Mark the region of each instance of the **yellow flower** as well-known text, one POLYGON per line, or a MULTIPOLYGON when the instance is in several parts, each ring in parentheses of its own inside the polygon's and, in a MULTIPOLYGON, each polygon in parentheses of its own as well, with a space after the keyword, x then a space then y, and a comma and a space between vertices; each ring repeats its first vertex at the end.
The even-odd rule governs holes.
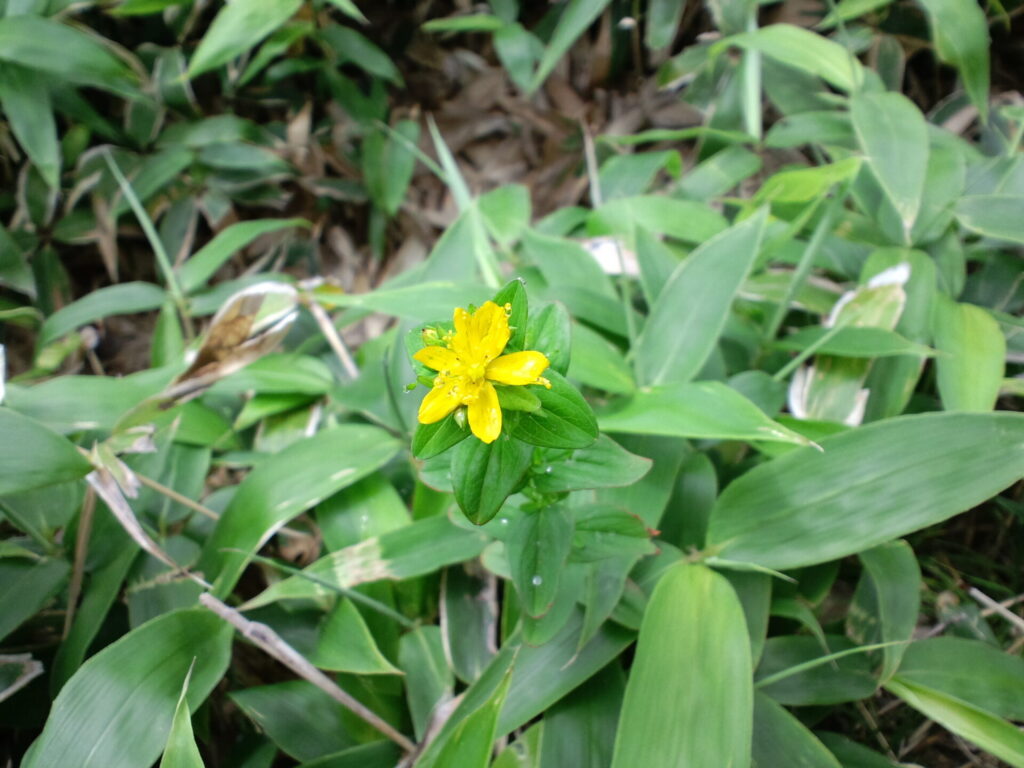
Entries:
POLYGON ((420 423, 429 424, 439 421, 462 405, 467 406, 470 429, 482 442, 491 443, 500 435, 502 414, 494 382, 510 385, 550 384, 540 376, 550 364, 546 356, 538 351, 525 351, 501 355, 510 337, 507 311, 490 300, 472 314, 461 308, 454 310, 454 333, 444 336, 444 345, 425 346, 414 355, 415 359, 437 372, 432 390, 424 397, 419 409, 418 418, 420 423))

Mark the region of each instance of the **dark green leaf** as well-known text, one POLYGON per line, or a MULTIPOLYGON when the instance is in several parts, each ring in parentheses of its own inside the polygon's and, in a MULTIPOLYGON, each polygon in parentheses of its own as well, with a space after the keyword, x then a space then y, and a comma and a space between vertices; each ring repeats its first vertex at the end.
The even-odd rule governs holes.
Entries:
POLYGON ((541 410, 523 414, 511 430, 514 437, 532 445, 553 448, 579 448, 591 445, 598 436, 597 420, 589 405, 575 388, 559 373, 551 369, 544 374, 551 384, 550 388, 539 385, 530 386, 531 391, 541 400, 541 410))
POLYGON ((508 496, 519 486, 530 462, 530 449, 518 440, 502 434, 492 444, 485 443, 475 438, 461 443, 452 455, 451 480, 456 500, 466 517, 475 524, 482 525, 495 516, 508 496))

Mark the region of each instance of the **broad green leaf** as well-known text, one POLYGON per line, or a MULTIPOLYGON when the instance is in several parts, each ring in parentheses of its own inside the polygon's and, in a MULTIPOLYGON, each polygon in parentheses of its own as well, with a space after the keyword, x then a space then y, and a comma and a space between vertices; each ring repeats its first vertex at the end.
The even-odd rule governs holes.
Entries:
POLYGON ((564 305, 556 302, 548 305, 529 319, 524 345, 526 349, 539 351, 545 354, 550 364, 550 369, 564 375, 570 363, 571 340, 573 329, 572 321, 564 305))
POLYGON ((854 136, 848 113, 831 110, 801 112, 787 115, 771 126, 765 138, 765 145, 772 148, 791 148, 814 143, 827 145, 831 144, 853 149, 855 145, 854 136))
POLYGON ((566 375, 571 379, 580 381, 582 384, 618 394, 628 394, 634 391, 636 387, 632 373, 619 348, 581 322, 573 325, 570 365, 566 375))
POLYGON ((448 736, 433 762, 425 758, 416 764, 424 768, 428 766, 458 766, 468 768, 485 768, 489 765, 495 741, 498 718, 509 690, 512 672, 510 667, 490 697, 480 708, 466 716, 448 736))
POLYGON ((596 418, 588 403, 572 385, 568 383, 562 375, 553 370, 547 370, 543 376, 550 381, 550 388, 538 385, 531 386, 529 390, 541 400, 541 409, 534 412, 524 412, 512 428, 512 436, 532 445, 551 448, 581 448, 591 445, 599 435, 596 418))
MULTIPOLYGON (((401 761, 401 751, 394 742, 382 740, 353 747, 310 761, 302 763, 298 768, 392 768, 401 761)), ((249 768, 248 762, 242 768, 249 768)), ((265 768, 270 768, 269 761, 265 768)), ((329 0, 334 3, 338 0, 329 0)))
POLYGON ((1020 695, 1024 682, 1024 660, 985 642, 949 636, 930 638, 912 643, 907 647, 897 674, 900 681, 916 684, 938 691, 1011 720, 1024 720, 1024 700, 1020 695))
POLYGON ((338 492, 319 504, 316 511, 316 518, 326 546, 329 551, 335 551, 400 528, 411 523, 406 503, 395 488, 390 479, 381 472, 376 472, 338 492))
POLYGON ((815 27, 820 30, 828 30, 844 22, 854 19, 890 4, 893 0, 840 0, 815 27))
POLYGON ((246 604, 246 610, 282 599, 315 597, 328 594, 338 588, 346 589, 361 584, 384 580, 403 580, 431 573, 446 565, 468 560, 480 554, 489 539, 483 532, 454 526, 444 515, 424 519, 382 535, 342 549, 316 561, 302 572, 309 577, 293 576, 276 583, 246 604))
MULTIPOLYGON (((309 226, 309 222, 300 218, 272 219, 247 221, 233 224, 222 230, 209 242, 187 260, 178 271, 178 277, 182 290, 187 293, 191 293, 205 286, 207 282, 230 257, 260 236, 283 229, 309 226)), ((240 0, 236 0, 232 5, 237 4, 240 0)))
POLYGON ((76 449, 72 443, 33 419, 4 407, 0 407, 0 461, 0 495, 12 494, 77 479, 86 475, 93 467, 76 449))
POLYGON ((327 0, 333 5, 340 9, 346 15, 363 23, 368 23, 365 16, 355 3, 354 0, 327 0))
POLYGON ((929 143, 926 121, 918 108, 902 94, 890 92, 878 93, 859 93, 850 100, 850 112, 854 130, 869 167, 901 218, 904 235, 908 240, 920 208, 928 165, 929 143))
POLYGON ((649 4, 645 34, 645 43, 648 50, 658 51, 668 47, 672 42, 677 32, 685 4, 682 0, 655 0, 649 4))
POLYGON ((454 677, 445 656, 444 645, 440 628, 432 625, 419 627, 401 637, 399 651, 399 663, 406 676, 405 694, 417 739, 422 740, 436 707, 451 697, 454 684, 454 677))
POLYGON ((916 557, 906 541, 892 541, 858 554, 865 569, 858 583, 847 619, 848 632, 859 644, 897 643, 882 649, 883 659, 880 680, 883 684, 895 673, 912 637, 920 610, 921 575, 916 557))
POLYGON ((195 741, 191 720, 191 714, 186 697, 189 685, 190 674, 187 674, 182 686, 181 692, 175 710, 170 731, 159 768, 204 768, 204 764, 195 741))
POLYGON ((817 732, 816 736, 840 762, 843 768, 897 768, 896 764, 880 754, 838 734, 829 732, 817 732))
POLYGON ((442 584, 445 621, 444 633, 453 671, 460 680, 470 684, 477 679, 496 652, 495 638, 498 615, 498 604, 494 581, 488 574, 484 573, 471 562, 461 566, 457 565, 445 570, 442 584))
POLYGON ((243 481, 219 520, 203 551, 198 567, 214 584, 218 594, 228 595, 248 561, 248 553, 254 552, 292 518, 329 496, 379 468, 397 452, 399 444, 381 429, 360 425, 343 425, 322 431, 261 462, 243 481))
POLYGON ((734 389, 720 382, 702 381, 640 390, 621 406, 603 411, 598 418, 603 430, 615 433, 628 433, 711 439, 779 441, 807 445, 809 440, 767 417, 762 410, 734 389))
POLYGON ((730 146, 718 152, 689 171, 676 187, 678 194, 689 199, 708 201, 726 194, 743 181, 759 171, 762 166, 761 157, 741 146, 730 146))
POLYGON ((519 485, 530 463, 530 451, 527 445, 502 433, 494 442, 487 444, 475 438, 461 442, 453 453, 451 460, 451 482, 456 501, 462 511, 470 521, 478 525, 486 523, 496 515, 507 498, 519 485))
POLYGON ((544 82, 562 57, 572 45, 597 18, 608 4, 610 0, 569 0, 562 12, 555 28, 541 58, 528 89, 530 93, 536 91, 544 82))
POLYGON ((46 319, 40 332, 37 344, 41 348, 79 327, 103 318, 115 315, 132 314, 158 309, 166 299, 166 293, 158 286, 150 283, 136 282, 127 282, 100 288, 63 307, 46 319))
POLYGON ((407 191, 416 162, 416 155, 408 147, 417 145, 419 134, 419 124, 410 120, 401 120, 392 129, 396 135, 391 135, 381 129, 370 132, 362 141, 362 163, 364 183, 372 201, 390 216, 394 216, 400 207, 407 191))
POLYGON ((842 768, 833 754, 795 717, 767 696, 758 693, 755 697, 753 728, 753 765, 763 768, 842 768))
POLYGON ((506 24, 501 18, 488 14, 470 14, 429 20, 422 25, 422 30, 430 32, 495 32, 506 24))
POLYGON ((748 50, 758 50, 782 63, 816 76, 843 91, 853 92, 859 89, 864 79, 863 67, 853 54, 839 44, 807 29, 787 24, 773 24, 754 31, 730 37, 717 45, 737 45, 748 50))
POLYGON ((43 608, 67 583, 70 567, 68 561, 61 558, 47 558, 36 560, 10 559, 0 560, 0 628, 0 641, 43 608))
POLYGON ((825 195, 833 186, 856 176, 863 164, 859 157, 850 157, 830 164, 782 171, 771 176, 761 187, 755 196, 755 200, 759 202, 790 203, 808 202, 825 195))
POLYGON ((589 215, 586 228, 590 235, 620 235, 632 239, 638 226, 650 232, 667 235, 691 243, 703 243, 726 229, 727 223, 723 216, 703 202, 673 198, 661 195, 642 195, 609 201, 589 215))
POLYGON ((708 544, 718 555, 729 560, 747 562, 774 569, 786 569, 831 561, 872 547, 956 515, 984 501, 1019 479, 1024 451, 1024 415, 1003 412, 991 414, 933 413, 889 419, 820 440, 821 450, 800 448, 759 466, 732 482, 718 499, 709 524, 708 544))
POLYGON ((111 53, 109 49, 94 37, 74 27, 38 15, 8 15, 0 20, 0 61, 9 62, 52 75, 59 81, 91 86, 128 96, 136 95, 136 77, 128 67, 111 53))
POLYGON ((322 669, 361 675, 390 674, 401 674, 400 670, 394 667, 381 652, 362 615, 350 599, 339 600, 324 621, 316 648, 309 660, 322 669))
MULTIPOLYGON (((403 86, 403 81, 399 70, 387 55, 375 44, 354 28, 337 24, 329 24, 321 29, 320 34, 333 51, 337 58, 337 65, 342 65, 350 62, 370 75, 398 86, 403 86)), ((419 135, 416 122, 410 122, 405 129, 398 129, 400 134, 411 128, 419 135)), ((395 181, 400 180, 402 172, 395 181)))
POLYGON ((971 0, 919 0, 928 16, 937 55, 940 60, 957 68, 969 96, 979 111, 982 121, 987 121, 989 92, 989 46, 988 21, 982 8, 971 0))
POLYGON ((636 354, 638 375, 642 385, 678 384, 689 381, 701 370, 716 344, 728 317, 732 300, 745 280, 758 253, 768 211, 763 211, 707 241, 693 252, 677 267, 652 307, 648 320, 637 342, 636 354))
POLYGON ((230 659, 232 628, 206 609, 188 609, 165 614, 130 632, 89 659, 67 683, 54 702, 48 721, 23 768, 46 768, 69 765, 85 768, 136 768, 156 762, 170 731, 185 674, 193 667, 186 700, 190 709, 197 709, 224 674, 230 659))
POLYGON ((660 578, 645 612, 635 656, 627 685, 617 732, 612 767, 690 768, 750 765, 752 698, 750 646, 740 603, 726 578, 702 566, 681 563, 673 567, 660 578))
POLYGON ((11 130, 43 178, 52 189, 58 190, 61 164, 61 156, 54 116, 52 111, 49 85, 36 71, 10 63, 1 63, 0 68, 0 103, 11 130))
POLYGON ((534 476, 534 485, 543 493, 559 493, 575 490, 632 485, 646 474, 652 465, 650 460, 630 453, 606 435, 601 435, 593 445, 573 451, 564 458, 553 460, 534 476))
POLYGON ((820 639, 807 635, 784 635, 768 638, 764 645, 761 661, 756 671, 755 680, 760 691, 781 704, 795 706, 812 706, 836 704, 871 697, 877 686, 866 654, 856 653, 816 664, 825 657, 854 649, 856 645, 843 636, 830 635, 820 639), (822 639, 827 646, 822 648, 822 639))
POLYGON ((513 582, 525 613, 534 618, 544 615, 551 607, 557 593, 560 575, 572 545, 573 520, 566 510, 559 505, 550 505, 536 511, 525 512, 516 517, 505 542, 505 548, 513 582))
POLYGON ((244 52, 252 48, 292 17, 301 6, 301 0, 234 0, 221 8, 203 37, 189 64, 188 77, 192 78, 224 64, 244 52))
POLYGON ((584 508, 577 510, 571 560, 587 562, 619 557, 628 559, 654 553, 655 548, 649 538, 651 534, 641 518, 620 508, 597 504, 587 504, 584 508))
POLYGON ((470 436, 470 430, 464 422, 461 426, 452 413, 440 421, 429 424, 418 424, 412 440, 412 452, 415 457, 425 460, 441 454, 470 436))
POLYGON ((443 281, 429 281, 407 286, 390 288, 386 287, 364 294, 345 294, 334 290, 314 292, 315 298, 323 305, 329 307, 354 307, 393 315, 417 322, 429 322, 441 319, 450 320, 454 307, 483 302, 490 292, 486 287, 479 283, 443 281))
POLYGON ((967 229, 987 237, 1017 243, 1024 243, 1024 227, 1018 214, 1024 198, 1019 195, 998 194, 970 195, 961 198, 955 205, 955 215, 960 224, 967 229))
POLYGON ((306 680, 291 680, 284 682, 232 691, 228 696, 283 751, 297 760, 308 761, 354 746, 356 742, 345 727, 344 714, 346 710, 326 693, 306 680))
POLYGON ((527 332, 529 313, 528 299, 523 281, 519 279, 512 279, 494 295, 493 300, 498 306, 509 307, 508 316, 510 336, 505 348, 505 353, 520 351, 524 349, 527 332))
POLYGON ((989 411, 994 408, 1004 374, 1006 351, 1006 341, 997 321, 986 309, 972 304, 957 303, 944 296, 937 296, 933 312, 934 345, 942 354, 936 360, 938 387, 944 408, 949 411, 989 411))
POLYGON ((530 222, 531 206, 529 191, 527 187, 517 184, 513 184, 499 187, 481 196, 477 201, 485 226, 494 239, 504 245, 509 245, 518 240, 530 222))
POLYGON ((893 331, 877 327, 845 327, 833 333, 823 343, 819 341, 833 330, 820 326, 812 326, 801 330, 787 336, 776 343, 777 348, 800 351, 813 345, 816 352, 820 354, 844 357, 866 358, 887 357, 907 355, 932 356, 935 352, 927 346, 913 342, 893 331))
POLYGON ((625 676, 617 664, 611 664, 552 707, 544 715, 541 766, 573 766, 577 768, 603 768, 611 763, 614 738, 625 687, 625 676))
POLYGON ((905 681, 898 676, 885 685, 888 690, 932 720, 1016 768, 1024 768, 1024 734, 1014 725, 985 710, 944 693, 910 681, 905 681))

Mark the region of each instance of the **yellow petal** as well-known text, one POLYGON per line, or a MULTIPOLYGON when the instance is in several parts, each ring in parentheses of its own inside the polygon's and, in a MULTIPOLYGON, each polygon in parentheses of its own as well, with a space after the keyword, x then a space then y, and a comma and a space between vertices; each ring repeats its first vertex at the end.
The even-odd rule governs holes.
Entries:
POLYGON ((414 359, 422 363, 428 367, 436 371, 443 371, 450 370, 457 364, 459 359, 455 352, 442 346, 431 345, 423 347, 413 355, 414 359))
POLYGON ((460 403, 455 390, 455 382, 451 380, 446 380, 439 386, 435 386, 423 399, 420 405, 418 416, 419 423, 430 424, 441 420, 454 410, 460 403))
POLYGON ((473 434, 485 443, 492 443, 500 435, 502 423, 502 415, 496 390, 490 383, 485 381, 480 385, 477 396, 468 406, 468 416, 470 428, 473 434))
POLYGON ((476 360, 485 363, 499 356, 504 349, 510 337, 510 330, 507 317, 504 310, 492 301, 487 301, 473 314, 471 326, 470 343, 476 360))
POLYGON ((464 359, 469 360, 472 347, 471 333, 472 317, 464 308, 459 307, 454 310, 453 314, 454 334, 451 340, 451 348, 464 359))
POLYGON ((549 362, 545 355, 537 351, 523 351, 502 356, 491 362, 486 369, 486 377, 491 380, 510 385, 523 385, 536 383, 540 376, 549 367, 549 362))

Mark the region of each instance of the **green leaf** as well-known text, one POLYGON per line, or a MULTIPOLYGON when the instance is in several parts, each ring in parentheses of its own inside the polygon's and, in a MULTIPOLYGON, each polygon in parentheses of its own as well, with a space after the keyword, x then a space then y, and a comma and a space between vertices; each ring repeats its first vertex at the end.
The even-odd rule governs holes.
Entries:
POLYGON ((759 693, 755 696, 753 731, 753 764, 760 768, 792 768, 796 766, 803 768, 842 768, 837 760, 813 734, 796 718, 767 696, 759 693))
POLYGON ((0 407, 0 434, 4 435, 0 443, 0 495, 12 494, 80 478, 91 472, 92 466, 69 441, 32 419, 4 407, 0 407))
POLYGON ((164 747, 174 716, 183 678, 194 663, 186 700, 191 710, 197 708, 223 676, 230 659, 232 628, 206 609, 188 609, 165 614, 133 630, 89 659, 62 689, 55 702, 42 732, 23 768, 46 768, 71 764, 83 768, 133 768, 154 763, 164 747))
MULTIPOLYGON (((177 272, 182 290, 186 293, 191 293, 205 286, 207 282, 230 257, 259 237, 274 231, 296 227, 310 227, 309 222, 301 218, 273 219, 247 221, 233 224, 218 232, 214 238, 186 261, 177 272)), ((237 0, 231 6, 238 4, 237 0)))
POLYGON ((424 31, 433 32, 495 32, 506 24, 501 18, 488 14, 470 14, 430 20, 421 25, 424 31))
POLYGON ((552 707, 544 715, 541 766, 579 766, 588 768, 611 765, 614 738, 625 687, 625 676, 617 664, 611 664, 552 707))
POLYGON ((547 357, 550 365, 548 373, 552 371, 565 374, 570 363, 571 340, 573 327, 571 319, 564 305, 556 302, 546 306, 530 318, 524 343, 525 349, 540 351, 547 357))
POLYGON ((293 680, 285 682, 233 691, 228 696, 283 752, 300 761, 309 761, 354 746, 356 742, 345 727, 345 709, 326 693, 306 680, 293 680))
POLYGON ((419 137, 419 124, 411 120, 401 120, 393 128, 395 136, 380 129, 371 131, 364 137, 362 147, 362 163, 364 183, 372 201, 391 217, 398 212, 409 186, 417 159, 415 154, 408 146, 416 147, 419 137))
POLYGON ((464 424, 460 426, 454 415, 451 414, 440 421, 430 424, 418 424, 412 440, 412 452, 415 457, 425 460, 441 454, 459 443, 470 435, 470 429, 464 424))
POLYGON ((543 615, 551 608, 558 590, 560 574, 572 545, 573 522, 569 514, 558 505, 551 505, 534 512, 526 512, 516 517, 505 542, 505 549, 511 573, 523 610, 530 616, 535 618, 543 615))
POLYGON ((758 441, 775 441, 808 445, 809 440, 769 418, 760 408, 734 389, 720 382, 702 381, 640 390, 621 405, 600 412, 599 421, 602 429, 608 432, 642 434, 711 439, 758 441))
POLYGON ((649 50, 656 51, 666 48, 671 44, 677 33, 685 3, 681 0, 652 0, 649 6, 645 31, 645 45, 649 50))
POLYGON ((204 764, 195 741, 191 721, 191 715, 186 697, 189 684, 190 672, 185 678, 174 714, 170 731, 159 768, 204 768, 204 764))
POLYGON ((1014 725, 985 710, 949 695, 897 677, 884 686, 891 692, 932 720, 1016 768, 1024 768, 1024 734, 1014 725))
POLYGON ((759 466, 732 482, 718 499, 709 524, 708 543, 721 557, 779 570, 816 564, 859 552, 956 515, 993 496, 1021 477, 1021 462, 1024 457, 1024 415, 1003 412, 991 414, 934 413, 901 417, 872 424, 820 440, 822 452, 809 448, 798 449, 759 466))
POLYGON ((323 669, 360 675, 401 674, 400 670, 393 666, 381 652, 362 615, 350 599, 339 600, 322 625, 316 649, 310 659, 315 665, 323 669))
POLYGON ((0 627, 0 641, 39 611, 66 585, 70 569, 69 563, 61 558, 46 558, 35 561, 20 559, 0 559, 0 627))
POLYGON ((141 282, 127 282, 100 288, 63 307, 47 318, 41 329, 37 343, 40 348, 44 347, 81 326, 109 316, 125 314, 133 314, 158 309, 163 303, 166 297, 165 291, 157 285, 141 282))
POLYGON ((581 448, 592 444, 599 435, 596 418, 589 405, 579 392, 559 373, 549 369, 544 375, 550 382, 550 388, 539 385, 531 385, 529 390, 541 400, 541 409, 535 412, 524 412, 512 429, 513 437, 535 446, 554 448, 581 448))
POLYGON ((505 353, 515 352, 523 350, 527 334, 529 311, 528 300, 523 281, 519 279, 511 281, 495 294, 493 300, 499 307, 511 306, 510 313, 508 319, 511 334, 505 348, 505 353))
MULTIPOLYGON (((338 58, 337 64, 351 63, 373 76, 398 86, 404 85, 399 70, 387 55, 379 47, 353 28, 336 24, 331 24, 324 27, 320 33, 338 58)), ((418 137, 417 123, 409 121, 411 125, 399 132, 415 130, 418 137)))
POLYGON ((816 735, 819 739, 839 761, 843 768, 897 768, 897 765, 878 753, 835 733, 818 731, 816 735))
POLYGON ((515 183, 499 187, 483 195, 476 201, 488 232, 500 243, 507 246, 515 242, 523 234, 530 222, 531 206, 529 191, 527 187, 515 183))
POLYGON ((1020 695, 1024 681, 1024 663, 1022 659, 985 642, 955 637, 935 637, 912 643, 907 647, 898 671, 899 681, 927 687, 1011 720, 1024 720, 1024 700, 1020 695))
POLYGON ((397 316, 417 322, 431 322, 443 317, 447 319, 451 317, 453 308, 471 303, 481 303, 490 292, 483 284, 469 282, 429 281, 395 288, 383 288, 364 294, 346 294, 338 292, 314 292, 315 298, 325 307, 356 307, 397 316))
POLYGON ((346 15, 359 21, 364 24, 369 22, 365 16, 356 5, 353 0, 327 0, 333 5, 340 9, 346 15))
POLYGON ((821 638, 804 635, 784 635, 768 638, 764 645, 762 658, 754 678, 759 690, 781 704, 796 706, 812 706, 836 704, 870 697, 878 687, 872 674, 870 662, 863 652, 839 656, 858 647, 844 636, 831 635, 821 638), (837 657, 826 661, 831 656, 837 657))
POLYGON ((570 366, 566 374, 570 379, 577 380, 588 386, 619 394, 631 394, 636 388, 632 373, 619 348, 595 331, 580 323, 573 325, 570 366))
POLYGON ((452 455, 451 470, 451 481, 456 501, 467 518, 476 525, 483 525, 495 516, 507 498, 519 485, 530 463, 530 452, 529 447, 503 433, 492 443, 485 443, 475 438, 461 443, 452 455))
POLYGON ((674 384, 689 381, 701 370, 714 348, 728 317, 733 298, 747 276, 759 250, 767 212, 763 208, 759 213, 710 239, 688 256, 675 270, 654 304, 643 331, 637 341, 636 356, 638 374, 641 384, 652 385, 674 384))
POLYGON ((988 21, 982 8, 972 0, 919 0, 928 16, 937 55, 940 60, 957 68, 969 97, 978 109, 982 121, 987 122, 989 90, 989 46, 988 21))
POLYGON ((569 0, 562 12, 532 79, 528 92, 533 93, 542 85, 562 57, 572 45, 597 18, 611 0, 569 0))
POLYGON ((399 449, 399 443, 382 430, 364 425, 344 425, 322 431, 293 445, 260 463, 243 481, 219 520, 203 551, 198 567, 214 583, 217 594, 228 595, 248 561, 248 553, 254 552, 290 519, 334 493, 376 470, 390 459, 399 449), (242 550, 241 554, 224 550, 242 550))
POLYGON ((220 9, 193 55, 188 68, 188 77, 193 78, 205 72, 220 66, 253 47, 283 24, 296 13, 302 4, 302 0, 235 0, 220 9))
POLYGON ((537 489, 545 493, 560 493, 569 491, 596 488, 629 486, 641 479, 650 470, 652 462, 646 458, 632 454, 606 435, 600 435, 595 443, 585 448, 577 449, 564 458, 551 461, 533 477, 533 482, 537 489))
POLYGON ((663 234, 691 243, 703 243, 726 229, 727 223, 723 216, 703 202, 673 198, 661 195, 642 195, 633 197, 613 199, 589 214, 587 222, 587 231, 591 236, 606 235, 621 235, 632 239, 638 227, 653 233, 663 234))
POLYGON ((921 576, 917 560, 906 541, 893 541, 859 553, 864 570, 858 583, 851 608, 847 617, 848 634, 861 644, 896 643, 882 649, 883 663, 879 677, 882 684, 892 677, 899 665, 916 626, 920 610, 921 576))
POLYGON ((821 78, 838 89, 852 93, 859 89, 864 80, 864 69, 853 53, 834 41, 804 28, 786 24, 773 24, 754 31, 727 38, 716 45, 721 46, 736 45, 748 50, 757 50, 782 63, 821 78))
POLYGON ((929 141, 926 121, 918 108, 902 94, 890 92, 878 93, 860 93, 851 98, 850 111, 853 127, 868 166, 900 216, 905 237, 907 241, 920 209, 928 165, 929 141))
POLYGON ((967 229, 984 236, 1020 244, 1024 242, 1024 225, 1018 215, 1024 198, 1019 195, 998 194, 971 195, 960 198, 955 205, 955 215, 960 224, 967 229))
POLYGON ((856 176, 863 164, 859 157, 850 157, 833 163, 806 168, 782 171, 771 176, 761 187, 755 195, 755 200, 759 202, 790 203, 808 202, 826 194, 831 187, 856 176))
POLYGON ((842 23, 859 17, 890 4, 893 0, 840 0, 816 26, 817 30, 828 30, 842 23))
POLYGON ((9 62, 52 75, 60 82, 88 85, 127 96, 137 96, 136 84, 137 78, 126 65, 113 55, 108 48, 94 37, 78 29, 41 16, 27 15, 8 15, 0 20, 0 61, 9 62))
POLYGON ((417 763, 425 768, 429 766, 458 766, 468 768, 488 768, 495 741, 498 718, 504 704, 511 683, 512 667, 508 668, 498 686, 482 706, 462 719, 442 743, 442 747, 433 761, 426 758, 417 763))
POLYGON ((834 333, 832 328, 813 326, 798 331, 777 342, 775 346, 781 349, 800 351, 812 346, 817 354, 859 358, 888 357, 906 355, 933 356, 935 352, 927 346, 913 342, 896 332, 876 327, 863 327, 847 326, 834 333), (821 344, 821 338, 831 333, 830 337, 821 344))
MULTIPOLYGON (((594 504, 577 511, 573 536, 573 551, 571 557, 572 561, 587 562, 616 558, 622 562, 655 552, 655 548, 650 539, 651 534, 641 518, 623 509, 599 504, 594 504)), ((621 583, 616 589, 621 593, 621 583)), ((623 573, 623 582, 627 573, 623 573)))
POLYGON ((419 627, 401 637, 399 649, 399 663, 406 676, 405 684, 406 697, 417 740, 422 740, 436 707, 451 697, 454 684, 454 677, 446 659, 440 627, 431 625, 419 627))
POLYGON ((997 321, 986 309, 970 304, 957 303, 944 296, 937 296, 933 311, 934 346, 943 354, 936 361, 938 387, 944 408, 949 411, 991 411, 995 405, 1005 370, 1006 341, 997 321))
POLYGON ((679 563, 666 572, 658 582, 646 609, 624 699, 616 739, 612 768, 651 768, 749 766, 753 701, 750 649, 742 608, 727 579, 702 566, 679 563))
POLYGON ((60 146, 58 141, 56 124, 52 110, 49 85, 37 71, 9 63, 0 64, 0 103, 11 130, 47 184, 54 190, 59 189, 59 179, 61 164, 60 146))
POLYGON ((480 554, 489 539, 484 533, 455 526, 443 515, 424 519, 340 550, 318 560, 304 570, 302 576, 293 576, 276 583, 245 604, 247 610, 282 599, 315 597, 330 593, 332 589, 347 589, 360 584, 384 580, 403 580, 431 573, 446 565, 471 559, 480 554))

